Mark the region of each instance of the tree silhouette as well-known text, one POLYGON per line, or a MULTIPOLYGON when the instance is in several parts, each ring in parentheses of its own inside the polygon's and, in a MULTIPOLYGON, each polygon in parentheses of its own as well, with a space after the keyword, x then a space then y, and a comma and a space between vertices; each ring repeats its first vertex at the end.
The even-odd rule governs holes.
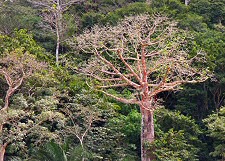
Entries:
POLYGON ((41 26, 44 28, 46 28, 52 31, 56 34, 56 47, 55 51, 56 61, 56 65, 58 65, 59 61, 59 48, 63 38, 63 34, 65 31, 66 25, 63 19, 63 13, 67 11, 73 4, 80 3, 85 1, 87 0, 41 0, 35 1, 29 0, 29 2, 36 6, 40 7, 43 9, 42 12, 43 21, 46 23, 41 26), (47 22, 47 26, 46 24, 47 22))
POLYGON ((0 75, 4 76, 4 78, 8 86, 8 88, 6 92, 4 101, 4 105, 0 110, 0 117, 1 115, 0 122, 0 139, 1 137, 0 144, 0 161, 3 161, 4 159, 5 150, 7 146, 10 142, 9 139, 4 139, 2 138, 3 134, 3 127, 8 121, 10 119, 15 122, 20 119, 19 118, 20 114, 19 112, 13 119, 8 115, 9 107, 9 101, 11 97, 15 92, 22 84, 25 79, 29 77, 35 72, 45 67, 44 63, 38 62, 35 58, 35 56, 30 54, 22 49, 16 49, 16 50, 6 54, 5 56, 0 59, 0 75), (6 141, 3 140, 8 140, 6 141))
POLYGON ((105 94, 121 102, 128 104, 135 104, 139 105, 142 116, 142 129, 141 133, 142 161, 151 161, 154 157, 150 151, 146 148, 145 144, 149 142, 150 143, 154 141, 154 128, 153 115, 154 111, 158 106, 157 95, 162 92, 178 90, 180 86, 185 83, 194 83, 201 82, 207 79, 207 71, 202 69, 196 68, 198 62, 205 63, 205 54, 199 53, 192 57, 189 56, 185 48, 186 43, 185 32, 183 32, 176 27, 176 23, 164 16, 156 15, 151 17, 147 15, 141 15, 126 18, 113 27, 109 26, 101 27, 96 26, 91 29, 86 31, 81 35, 76 38, 76 42, 70 42, 71 46, 76 46, 84 52, 94 54, 88 61, 80 71, 93 78, 93 85, 105 94), (125 88, 128 89, 132 94, 130 97, 121 95, 120 91, 125 88))

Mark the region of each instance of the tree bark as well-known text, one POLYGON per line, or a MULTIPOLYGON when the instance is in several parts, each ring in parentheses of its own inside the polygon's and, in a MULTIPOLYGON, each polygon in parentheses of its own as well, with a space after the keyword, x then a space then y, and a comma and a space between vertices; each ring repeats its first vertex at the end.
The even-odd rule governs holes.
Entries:
POLYGON ((152 0, 146 0, 146 2, 149 6, 152 2, 152 0))
POLYGON ((58 67, 59 61, 59 52, 60 40, 59 33, 58 28, 56 34, 57 34, 57 38, 56 51, 56 64, 58 67))
MULTIPOLYGON (((4 157, 7 145, 8 145, 8 143, 4 143, 3 145, 3 142, 5 141, 1 140, 2 144, 1 142, 0 149, 0 161, 4 161, 4 157)), ((0 124, 0 134, 1 136, 3 132, 3 128, 4 122, 5 122, 7 118, 4 117, 0 124)), ((8 105, 5 105, 4 108, 3 107, 0 111, 1 113, 8 112, 6 110, 8 109, 8 105)), ((8 96, 8 100, 9 102, 9 98, 8 96)), ((7 104, 9 104, 8 102, 7 104)))
POLYGON ((7 143, 6 143, 2 145, 1 144, 0 151, 0 161, 4 161, 4 157, 6 148, 7 147, 7 143))
POLYGON ((57 38, 56 51, 56 63, 57 67, 59 63, 59 55, 60 39, 60 35, 62 28, 61 23, 62 19, 61 6, 60 0, 57 0, 57 10, 55 14, 56 14, 56 34, 57 38))
POLYGON ((153 160, 154 156, 152 152, 148 149, 146 149, 145 144, 146 143, 152 143, 154 140, 154 127, 153 112, 148 109, 144 108, 141 109, 142 116, 141 139, 141 155, 142 161, 149 161, 153 160))
MULTIPOLYGON (((5 98, 5 102, 4 106, 0 111, 2 113, 8 112, 7 111, 9 107, 9 100, 11 96, 14 92, 13 88, 9 87, 9 89, 7 91, 5 98)), ((7 143, 0 145, 0 161, 4 161, 4 157, 6 148, 7 147, 7 143)), ((3 130, 3 126, 7 118, 8 117, 3 117, 5 118, 1 118, 3 119, 0 123, 0 135, 2 135, 3 130)))
POLYGON ((0 110, 4 110, 4 111, 8 110, 9 106, 9 100, 11 96, 14 92, 13 88, 12 87, 8 87, 10 88, 8 89, 4 100, 4 107, 0 110))
POLYGON ((187 6, 189 4, 190 0, 185 0, 185 5, 187 6))
MULTIPOLYGON (((4 112, 6 114, 8 111, 9 106, 9 102, 10 98, 18 88, 19 88, 23 81, 24 77, 24 76, 17 81, 13 82, 8 73, 4 72, 2 72, 4 75, 6 80, 9 87, 6 93, 6 95, 4 101, 4 107, 0 109, 0 111, 3 115, 4 112), (14 87, 13 85, 14 83, 14 87)), ((1 146, 0 144, 0 161, 4 161, 4 157, 6 148, 8 144, 9 143, 4 143, 3 145, 3 142, 1 146)), ((3 127, 6 121, 7 121, 7 117, 8 116, 4 116, 1 121, 0 124, 0 135, 2 135, 3 129, 3 127)))

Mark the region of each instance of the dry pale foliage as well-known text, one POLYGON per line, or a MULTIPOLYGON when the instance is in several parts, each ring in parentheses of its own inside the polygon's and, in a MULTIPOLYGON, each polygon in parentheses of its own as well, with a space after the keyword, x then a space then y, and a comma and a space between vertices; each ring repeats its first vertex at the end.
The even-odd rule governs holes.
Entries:
POLYGON ((141 15, 139 16, 127 17, 116 26, 110 26, 102 27, 96 26, 91 29, 86 31, 81 35, 76 38, 76 42, 70 42, 71 46, 76 46, 84 52, 87 53, 93 53, 94 55, 88 62, 86 66, 82 68, 82 72, 98 80, 98 88, 103 89, 103 92, 124 103, 140 104, 141 103, 139 99, 142 96, 147 94, 149 99, 162 91, 177 90, 180 85, 186 83, 194 83, 203 81, 207 79, 206 71, 203 69, 196 68, 192 65, 198 61, 205 62, 205 55, 199 52, 195 57, 189 58, 188 54, 185 50, 186 41, 183 32, 176 27, 176 23, 164 16, 157 16, 141 15), (140 97, 134 97, 133 99, 129 99, 120 97, 107 93, 107 89, 115 87, 127 87, 136 90, 140 97))
POLYGON ((139 105, 142 117, 141 134, 141 155, 142 161, 150 161, 154 159, 153 152, 144 146, 146 142, 150 143, 154 141, 154 123, 153 115, 154 111, 158 106, 156 97, 159 93, 179 89, 179 86, 185 83, 195 83, 204 81, 208 78, 206 69, 196 68, 198 62, 205 63, 205 54, 199 53, 192 57, 189 56, 186 50, 186 43, 185 32, 180 30, 176 27, 176 23, 164 16, 157 16, 141 15, 139 16, 127 17, 115 26, 110 26, 102 27, 96 26, 91 29, 86 31, 81 35, 75 38, 76 42, 70 42, 72 46, 76 46, 82 52, 94 54, 82 68, 81 72, 93 78, 93 84, 100 90, 107 95, 121 102, 129 104, 137 104, 139 105), (118 94, 122 89, 127 89, 132 92, 132 96, 129 97, 124 95, 118 94), (115 92, 108 89, 115 89, 118 93, 115 92))
POLYGON ((24 80, 25 79, 31 76, 33 73, 42 69, 46 66, 44 63, 38 62, 35 58, 35 56, 28 53, 29 52, 24 52, 24 49, 20 48, 19 48, 9 53, 7 53, 2 57, 0 59, 0 76, 3 76, 8 86, 8 88, 5 95, 4 101, 4 105, 0 110, 0 161, 3 161, 6 148, 11 141, 12 143, 12 140, 22 140, 25 134, 21 130, 24 129, 23 124, 21 124, 19 120, 28 114, 25 111, 21 110, 9 110, 9 101, 11 97, 15 92, 22 84, 24 80), (5 134, 8 128, 4 129, 4 127, 5 123, 11 126, 10 133, 5 134))
POLYGON ((42 69, 46 66, 45 64, 37 61, 34 56, 26 52, 24 54, 23 50, 17 49, 19 50, 16 50, 6 54, 5 56, 0 59, 0 75, 3 75, 5 79, 8 86, 8 91, 7 89, 5 100, 5 104, 3 108, 0 110, 4 110, 8 108, 9 103, 9 99, 15 91, 16 90, 20 87, 24 79, 28 78, 29 77, 36 71, 38 71, 42 69))
POLYGON ((42 69, 47 66, 45 64, 37 61, 34 56, 26 52, 24 53, 22 49, 18 49, 9 53, 5 54, 5 56, 0 59, 0 74, 4 77, 6 82, 8 86, 8 88, 6 92, 4 101, 4 105, 5 106, 0 109, 0 113, 2 118, 0 120, 0 133, 1 133, 3 126, 4 122, 7 120, 6 116, 9 106, 9 100, 10 98, 21 85, 26 78, 30 77, 33 73, 42 69))

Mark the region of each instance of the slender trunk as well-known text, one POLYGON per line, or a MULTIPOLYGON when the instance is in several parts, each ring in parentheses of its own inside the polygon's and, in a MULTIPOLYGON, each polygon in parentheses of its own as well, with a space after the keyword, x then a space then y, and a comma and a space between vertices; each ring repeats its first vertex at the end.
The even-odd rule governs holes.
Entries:
POLYGON ((9 100, 11 96, 14 92, 13 88, 12 87, 8 87, 10 88, 8 89, 4 100, 5 102, 3 103, 5 103, 3 108, 1 109, 0 110, 1 115, 2 113, 1 117, 0 122, 0 135, 2 135, 3 130, 3 126, 7 120, 7 114, 9 106, 9 100))
POLYGON ((5 123, 7 119, 7 115, 5 109, 1 109, 0 111, 1 115, 0 122, 0 135, 2 135, 3 130, 3 126, 5 123))
POLYGON ((82 161, 86 160, 85 159, 84 156, 84 152, 83 139, 82 140, 79 136, 78 139, 79 139, 82 150, 82 161))
POLYGON ((58 67, 59 61, 59 54, 60 40, 60 33, 59 24, 59 20, 56 20, 56 33, 57 39, 56 50, 56 54, 55 52, 56 56, 56 64, 58 67))
MULTIPOLYGON (((2 118, 1 116, 0 125, 0 135, 2 135, 3 131, 3 127, 8 118, 7 118, 8 116, 7 115, 9 107, 9 102, 10 98, 14 93, 21 85, 23 81, 24 77, 24 75, 18 80, 14 82, 12 80, 9 74, 3 71, 2 73, 4 74, 6 80, 9 87, 6 93, 6 95, 4 101, 4 107, 1 109, 0 110, 1 114, 3 114, 2 118)), ((4 157, 6 148, 8 144, 9 143, 4 143, 3 145, 3 140, 0 146, 0 161, 4 161, 4 157)))
POLYGON ((56 34, 57 38, 56 51, 56 64, 58 67, 59 61, 59 55, 60 39, 61 39, 60 35, 62 28, 62 23, 61 25, 62 21, 62 17, 61 4, 60 0, 57 0, 57 4, 56 17, 56 34))
POLYGON ((9 106, 9 100, 11 96, 14 92, 15 91, 11 88, 13 87, 9 87, 9 89, 7 91, 4 101, 4 107, 0 110, 4 110, 4 111, 8 110, 9 106))
POLYGON ((146 2, 149 6, 152 2, 152 0, 146 0, 146 2))
POLYGON ((190 0, 185 0, 185 5, 187 6, 189 4, 190 0))
POLYGON ((0 161, 4 161, 4 157, 6 148, 7 147, 7 143, 6 143, 2 145, 1 144, 0 151, 0 161))
POLYGON ((0 135, 2 135, 3 127, 3 123, 1 121, 0 126, 0 135))
POLYGON ((149 109, 143 109, 142 107, 141 111, 142 115, 142 120, 141 143, 141 155, 142 161, 151 161, 154 157, 152 151, 151 151, 148 149, 146 149, 145 144, 148 143, 152 143, 154 140, 154 128, 153 115, 153 111, 147 110, 149 109))
POLYGON ((60 40, 59 31, 58 28, 56 34, 57 32, 57 38, 56 51, 56 64, 58 67, 59 61, 59 52, 60 40))
MULTIPOLYGON (((10 86, 5 97, 5 101, 4 99, 5 103, 4 106, 0 111, 1 113, 5 113, 5 115, 3 114, 4 115, 1 119, 0 126, 0 135, 2 135, 3 130, 3 126, 5 122, 7 119, 6 112, 8 111, 9 105, 9 100, 11 95, 14 91, 10 86)), ((4 161, 4 157, 6 148, 7 147, 7 143, 0 145, 0 161, 4 161)))
MULTIPOLYGON (((0 145, 0 161, 4 161, 4 157, 5 151, 4 145, 0 145)), ((0 135, 2 135, 3 129, 3 124, 1 121, 0 128, 0 135)))

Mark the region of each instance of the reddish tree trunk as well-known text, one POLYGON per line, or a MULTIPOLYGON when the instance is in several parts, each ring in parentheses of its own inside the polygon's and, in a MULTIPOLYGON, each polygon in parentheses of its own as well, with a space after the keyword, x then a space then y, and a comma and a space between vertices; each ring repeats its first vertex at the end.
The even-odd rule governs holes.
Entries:
POLYGON ((9 89, 7 91, 4 101, 4 106, 1 110, 1 111, 5 110, 4 111, 8 110, 9 104, 9 100, 11 96, 14 92, 14 91, 10 86, 9 89))
POLYGON ((4 161, 5 149, 6 151, 7 144, 6 143, 2 145, 1 144, 0 151, 0 161, 4 161))
MULTIPOLYGON (((5 113, 6 114, 5 112, 7 112, 9 107, 9 100, 12 95, 21 84, 22 84, 23 78, 21 78, 18 82, 14 88, 11 86, 12 85, 8 83, 10 81, 7 81, 7 82, 9 86, 9 89, 7 90, 4 102, 5 103, 3 108, 0 111, 1 113, 5 113)), ((0 145, 0 161, 4 161, 4 157, 6 148, 7 147, 7 143, 0 145)), ((5 122, 7 119, 7 117, 5 117, 0 123, 0 135, 2 135, 3 130, 3 126, 5 122)), ((11 78, 6 77, 7 80, 11 80, 11 78)))
POLYGON ((153 160, 154 156, 152 152, 148 149, 146 149, 145 144, 146 143, 152 143, 154 140, 154 126, 153 115, 153 111, 147 110, 149 109, 143 109, 142 107, 141 111, 142 115, 142 124, 141 139, 141 143, 142 157, 141 155, 142 161, 149 161, 153 160))

